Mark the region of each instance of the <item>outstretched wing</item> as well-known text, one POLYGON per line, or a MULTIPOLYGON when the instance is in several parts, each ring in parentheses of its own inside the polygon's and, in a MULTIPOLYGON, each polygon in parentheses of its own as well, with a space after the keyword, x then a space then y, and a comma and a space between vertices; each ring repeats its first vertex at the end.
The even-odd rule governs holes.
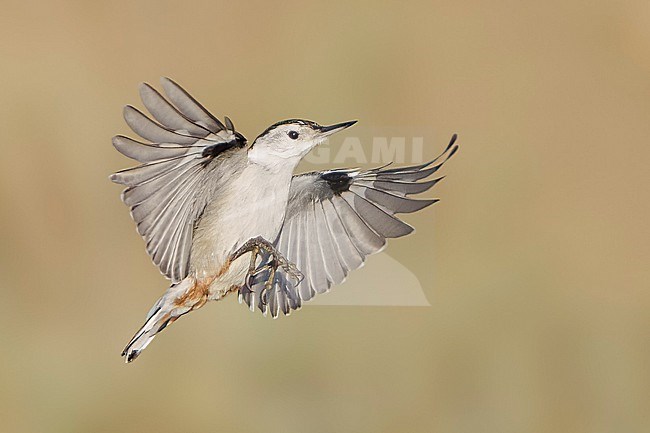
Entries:
POLYGON ((140 96, 145 106, 155 121, 130 105, 124 108, 124 117, 130 128, 148 142, 141 142, 119 135, 113 138, 113 144, 119 152, 141 163, 139 166, 117 172, 109 177, 112 181, 127 186, 122 195, 122 200, 129 208, 139 234, 145 239, 147 252, 163 274, 175 283, 180 281, 187 276, 193 229, 205 206, 219 174, 234 169, 223 162, 223 152, 244 148, 247 140, 234 129, 232 122, 226 117, 226 127, 177 84, 168 78, 163 78, 161 82, 168 100, 146 83, 140 86, 140 96), (209 175, 212 182, 204 182, 209 175))
POLYGON ((275 244, 277 249, 303 273, 304 279, 300 282, 287 279, 282 272, 276 273, 273 286, 268 290, 264 290, 264 280, 269 273, 261 273, 255 279, 250 290, 240 290, 240 300, 246 302, 252 310, 256 305, 265 315, 269 310, 274 318, 282 311, 286 315, 317 294, 327 292, 332 285, 342 283, 350 271, 360 267, 368 255, 376 253, 383 249, 387 238, 397 238, 411 233, 413 228, 396 217, 395 214, 415 212, 437 202, 437 199, 416 200, 408 196, 427 191, 443 178, 423 180, 436 172, 459 149, 454 135, 445 151, 433 161, 420 165, 393 169, 379 168, 367 171, 344 169, 302 174, 293 177, 285 221, 275 244))

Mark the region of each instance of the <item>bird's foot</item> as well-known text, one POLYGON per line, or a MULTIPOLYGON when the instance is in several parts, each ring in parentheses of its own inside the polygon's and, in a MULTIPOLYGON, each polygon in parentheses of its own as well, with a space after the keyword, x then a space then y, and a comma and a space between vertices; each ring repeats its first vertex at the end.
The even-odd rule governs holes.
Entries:
POLYGON ((245 283, 240 289, 240 294, 249 294, 254 293, 253 287, 256 282, 264 281, 264 286, 260 293, 260 299, 264 305, 268 294, 276 280, 276 273, 280 270, 298 283, 305 277, 296 266, 288 260, 269 242, 261 237, 256 237, 248 241, 237 250, 232 257, 232 261, 247 253, 251 252, 251 257, 248 271, 246 276, 245 283), (262 258, 258 266, 257 264, 257 257, 262 258))

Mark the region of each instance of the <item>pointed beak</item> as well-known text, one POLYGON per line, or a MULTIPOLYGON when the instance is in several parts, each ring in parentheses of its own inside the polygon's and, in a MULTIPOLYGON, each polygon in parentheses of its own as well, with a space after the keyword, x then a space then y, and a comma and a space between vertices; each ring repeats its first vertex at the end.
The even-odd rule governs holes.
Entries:
POLYGON ((337 124, 328 126, 322 126, 320 127, 320 131, 324 137, 326 137, 336 133, 345 129, 353 125, 358 121, 354 120, 337 124))

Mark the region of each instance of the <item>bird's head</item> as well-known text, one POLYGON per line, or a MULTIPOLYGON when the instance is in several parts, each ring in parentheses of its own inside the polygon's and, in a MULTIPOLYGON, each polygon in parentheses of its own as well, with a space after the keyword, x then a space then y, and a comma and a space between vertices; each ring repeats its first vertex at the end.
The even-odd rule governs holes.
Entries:
POLYGON ((331 135, 353 125, 357 121, 350 121, 328 126, 322 126, 314 122, 307 120, 292 119, 279 122, 271 126, 256 138, 249 151, 249 157, 255 162, 267 166, 296 164, 313 148, 324 141, 331 135))

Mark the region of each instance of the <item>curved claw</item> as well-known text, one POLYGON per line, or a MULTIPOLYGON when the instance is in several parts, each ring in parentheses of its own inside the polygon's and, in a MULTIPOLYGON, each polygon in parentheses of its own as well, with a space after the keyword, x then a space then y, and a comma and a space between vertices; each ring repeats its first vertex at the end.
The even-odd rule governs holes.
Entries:
POLYGON ((250 305, 254 304, 255 293, 259 296, 258 300, 260 309, 268 304, 269 300, 269 294, 276 285, 281 290, 289 295, 288 290, 278 279, 277 272, 280 268, 290 278, 298 284, 304 279, 304 276, 298 268, 277 251, 275 247, 263 238, 258 237, 247 241, 233 256, 233 260, 248 252, 251 252, 251 257, 249 267, 244 284, 240 289, 240 296, 250 296, 250 305), (263 282, 264 285, 258 293, 254 288, 257 284, 263 282), (261 258, 260 265, 257 264, 257 257, 261 258), (268 275, 263 273, 268 272, 268 275))

